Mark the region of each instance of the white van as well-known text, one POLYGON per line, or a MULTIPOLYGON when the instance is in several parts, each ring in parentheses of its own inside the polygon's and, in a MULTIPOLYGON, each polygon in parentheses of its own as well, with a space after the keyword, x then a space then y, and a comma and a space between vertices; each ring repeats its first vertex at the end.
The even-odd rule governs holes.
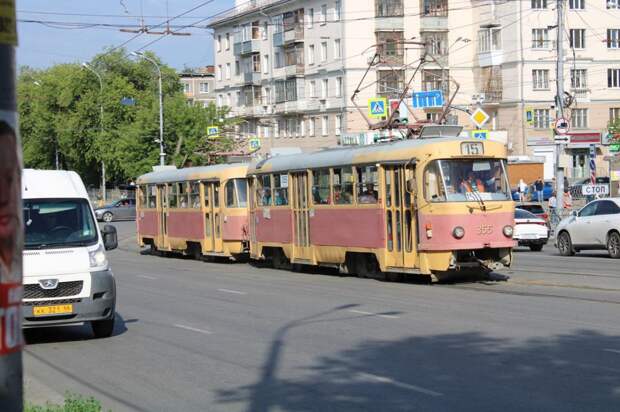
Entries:
POLYGON ((25 232, 23 256, 23 273, 24 293, 22 306, 24 327, 79 324, 90 321, 95 337, 109 337, 113 333, 115 314, 116 292, 114 276, 109 266, 105 251, 118 247, 116 229, 108 224, 100 234, 84 184, 76 172, 68 171, 49 171, 25 169, 22 175, 23 216, 25 232))

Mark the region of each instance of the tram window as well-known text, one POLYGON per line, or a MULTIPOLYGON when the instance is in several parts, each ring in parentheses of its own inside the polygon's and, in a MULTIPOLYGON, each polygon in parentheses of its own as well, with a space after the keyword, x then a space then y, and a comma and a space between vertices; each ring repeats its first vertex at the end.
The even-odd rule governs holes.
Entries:
POLYGON ((274 205, 279 206, 288 205, 288 174, 273 174, 274 196, 274 205))
POLYGON ((206 216, 206 226, 205 224, 206 230, 206 236, 209 237, 211 236, 211 216, 208 212, 205 216, 206 216))
POLYGON ((412 245, 413 241, 412 236, 412 226, 413 224, 412 219, 412 215, 411 210, 407 209, 405 213, 404 225, 405 241, 405 248, 406 252, 411 252, 412 250, 412 245))
POLYGON ((137 196, 139 204, 139 206, 143 208, 148 206, 146 205, 148 205, 146 193, 146 187, 141 185, 137 187, 138 196, 137 196))
POLYGON ((201 207, 200 200, 200 189, 199 191, 200 186, 198 182, 191 182, 190 185, 190 203, 192 208, 199 208, 201 207))
POLYGON ((353 194, 354 176, 352 171, 352 167, 345 167, 341 168, 333 168, 333 188, 335 203, 338 204, 351 204, 353 201, 353 194))
POLYGON ((154 185, 148 185, 146 190, 147 194, 148 207, 151 208, 156 208, 156 195, 157 187, 154 185))
POLYGON ((437 162, 433 162, 425 169, 424 180, 424 184, 425 198, 432 202, 442 202, 446 200, 446 197, 439 169, 439 165, 437 162))
POLYGON ((387 245, 388 251, 393 251, 393 242, 392 221, 392 211, 388 210, 386 214, 386 225, 387 241, 387 245))
POLYGON ((394 202, 397 208, 398 206, 399 208, 401 201, 401 180, 400 178, 401 174, 401 170, 399 169, 394 169, 394 202))
POLYGON ((169 207, 171 208, 175 208, 177 207, 178 187, 178 183, 172 183, 168 188, 169 207))
POLYGON ((209 189, 210 185, 205 183, 203 183, 204 197, 204 202, 206 207, 209 207, 209 189))
POLYGON ((215 236, 219 238, 220 236, 220 215, 216 213, 214 217, 215 219, 215 236))
POLYGON ((240 179, 235 179, 235 183, 238 203, 239 208, 240 207, 247 207, 247 193, 248 183, 247 179, 243 178, 238 178, 240 179))
POLYGON ((214 207, 219 207, 219 194, 220 186, 219 182, 218 182, 213 185, 213 194, 214 192, 213 201, 214 207))
POLYGON ((397 210, 395 214, 396 218, 395 220, 396 226, 396 245, 397 245, 396 249, 399 253, 401 250, 401 224, 402 226, 401 219, 401 214, 400 210, 397 210))
POLYGON ((313 204, 317 205, 326 204, 330 203, 329 171, 330 169, 322 169, 318 170, 313 170, 313 183, 312 190, 313 204))
POLYGON ((392 205, 392 195, 391 191, 392 187, 391 181, 392 183, 392 173, 391 169, 386 169, 385 172, 385 179, 386 201, 386 206, 389 207, 392 205))
POLYGON ((356 166, 357 176, 356 190, 358 203, 363 204, 375 204, 378 200, 378 181, 377 166, 356 166))
POLYGON ((256 196, 259 206, 271 206, 271 175, 262 175, 257 177, 257 183, 256 196))
POLYGON ((179 197, 178 201, 180 209, 181 208, 188 208, 189 206, 189 184, 186 182, 182 182, 184 183, 179 183, 179 197))
POLYGON ((232 179, 227 181, 225 188, 226 196, 226 206, 230 208, 232 208, 237 207, 237 203, 236 199, 235 188, 234 180, 232 179))

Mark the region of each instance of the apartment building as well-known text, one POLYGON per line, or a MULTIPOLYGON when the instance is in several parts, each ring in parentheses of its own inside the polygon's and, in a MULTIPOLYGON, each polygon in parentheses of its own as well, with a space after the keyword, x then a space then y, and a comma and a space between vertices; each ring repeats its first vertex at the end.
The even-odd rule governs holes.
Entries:
POLYGON ((179 76, 181 84, 182 84, 184 93, 187 98, 189 103, 194 104, 200 104, 206 107, 211 103, 215 103, 216 101, 214 90, 215 90, 215 73, 214 66, 207 66, 192 70, 188 70, 180 73, 179 76))
MULTIPOLYGON (((349 142, 369 142, 377 132, 369 132, 366 121, 349 99, 359 85, 358 103, 365 107, 367 99, 374 97, 396 98, 411 78, 425 49, 435 57, 425 64, 412 81, 413 91, 442 90, 447 99, 454 94, 448 122, 461 124, 470 130, 474 127, 467 112, 479 105, 491 116, 485 127, 506 137, 510 154, 543 156, 546 160, 545 179, 553 175, 555 145, 553 139, 556 47, 555 0, 305 0, 257 0, 238 2, 234 9, 210 22, 215 37, 215 92, 218 104, 232 106, 234 115, 245 118, 239 133, 260 136, 265 150, 279 146, 297 146, 307 150, 349 142), (363 84, 358 85, 376 51, 381 57, 368 73, 363 84)), ((560 158, 570 177, 576 179, 589 173, 587 155, 590 144, 597 143, 598 164, 603 165, 602 159, 608 149, 600 143, 608 122, 620 114, 620 0, 566 0, 566 20, 564 85, 570 106, 564 113, 571 123, 570 140, 560 158)), ((437 109, 415 110, 416 119, 437 120, 442 111, 437 109)))

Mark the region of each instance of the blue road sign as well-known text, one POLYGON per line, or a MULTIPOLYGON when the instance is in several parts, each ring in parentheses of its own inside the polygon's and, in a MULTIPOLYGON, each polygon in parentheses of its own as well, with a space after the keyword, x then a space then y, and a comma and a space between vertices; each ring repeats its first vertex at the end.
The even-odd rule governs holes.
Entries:
POLYGON ((472 138, 477 139, 483 140, 487 140, 488 139, 489 131, 487 130, 472 130, 471 132, 472 138))
POLYGON ((387 99, 383 98, 372 98, 368 99, 368 103, 369 117, 372 118, 378 118, 387 117, 387 99))
POLYGON ((135 105, 135 101, 133 98, 127 97, 123 97, 120 103, 123 105, 127 106, 131 106, 135 105))
POLYGON ((413 100, 412 102, 413 108, 424 108, 441 107, 444 105, 444 101, 443 94, 441 90, 430 90, 432 91, 414 92, 413 95, 413 100))

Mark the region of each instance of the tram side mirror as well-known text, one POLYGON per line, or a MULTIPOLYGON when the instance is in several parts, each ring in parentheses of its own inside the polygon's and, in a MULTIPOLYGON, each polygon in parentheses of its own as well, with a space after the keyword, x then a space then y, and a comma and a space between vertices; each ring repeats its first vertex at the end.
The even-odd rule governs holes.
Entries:
POLYGON ((409 179, 407 182, 407 191, 413 195, 417 194, 416 193, 416 183, 415 179, 409 179))
POLYGON ((105 225, 102 231, 103 241, 105 250, 110 250, 118 248, 118 243, 117 232, 115 227, 111 225, 105 225))

